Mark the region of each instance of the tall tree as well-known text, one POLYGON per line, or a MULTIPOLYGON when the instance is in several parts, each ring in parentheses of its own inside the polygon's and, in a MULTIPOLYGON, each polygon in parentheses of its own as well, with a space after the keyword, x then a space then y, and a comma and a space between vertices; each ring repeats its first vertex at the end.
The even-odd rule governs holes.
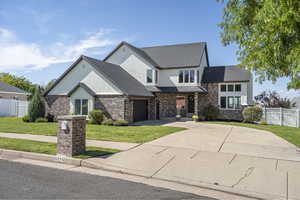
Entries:
POLYGON ((24 77, 18 77, 14 75, 7 73, 0 73, 0 81, 14 86, 24 90, 25 91, 32 93, 33 93, 36 85, 35 85, 28 80, 24 77))
POLYGON ((45 106, 43 101, 41 97, 41 93, 40 88, 39 86, 36 86, 33 96, 29 104, 28 110, 29 116, 29 121, 31 122, 35 122, 36 119, 40 117, 44 117, 45 115, 45 106))
MULTIPOLYGON (((267 80, 275 81, 281 77, 288 77, 292 80, 288 83, 288 88, 300 89, 300 0, 226 0, 227 3, 224 9, 223 21, 219 24, 222 30, 221 36, 223 45, 228 45, 233 43, 237 44, 238 48, 237 54, 242 67, 244 67, 255 72, 260 82, 267 80)), ((225 2, 223 0, 218 1, 225 2)))

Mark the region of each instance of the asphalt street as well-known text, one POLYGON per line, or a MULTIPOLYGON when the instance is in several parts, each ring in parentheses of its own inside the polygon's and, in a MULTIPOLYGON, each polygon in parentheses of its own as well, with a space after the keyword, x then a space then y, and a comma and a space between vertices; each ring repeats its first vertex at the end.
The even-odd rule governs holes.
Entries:
POLYGON ((82 173, 56 169, 8 161, 0 159, 0 199, 151 199, 174 200, 184 199, 215 200, 211 198, 197 196, 192 194, 169 190, 162 188, 154 187, 143 184, 126 181, 113 178, 91 175, 82 173))

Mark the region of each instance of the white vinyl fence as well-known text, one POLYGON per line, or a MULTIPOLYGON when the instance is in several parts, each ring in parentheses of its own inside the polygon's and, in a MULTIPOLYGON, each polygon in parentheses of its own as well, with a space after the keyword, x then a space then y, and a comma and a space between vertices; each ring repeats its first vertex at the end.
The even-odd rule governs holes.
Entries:
POLYGON ((28 113, 28 101, 24 101, 9 99, 0 99, 0 116, 13 116, 22 117, 28 113))
POLYGON ((279 125, 284 126, 299 127, 300 129, 300 110, 298 109, 293 109, 275 108, 263 108, 264 112, 263 117, 263 119, 267 121, 268 124, 279 125))

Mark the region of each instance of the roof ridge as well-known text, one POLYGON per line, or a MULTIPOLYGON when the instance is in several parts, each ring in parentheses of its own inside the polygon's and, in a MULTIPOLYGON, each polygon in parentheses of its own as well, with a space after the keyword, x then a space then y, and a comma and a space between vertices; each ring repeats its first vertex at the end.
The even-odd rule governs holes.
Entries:
POLYGON ((213 68, 224 67, 237 67, 238 65, 239 64, 235 65, 219 65, 213 66, 209 66, 209 68, 213 68))
POLYGON ((0 85, 1 84, 5 86, 10 88, 11 89, 12 88, 16 90, 18 90, 17 94, 18 93, 24 93, 25 94, 30 93, 20 88, 15 86, 2 81, 0 81, 0 85))
POLYGON ((163 45, 159 45, 147 47, 138 47, 141 49, 154 48, 161 47, 165 47, 180 46, 190 45, 203 44, 208 44, 205 42, 196 42, 192 43, 185 43, 177 44, 163 45))

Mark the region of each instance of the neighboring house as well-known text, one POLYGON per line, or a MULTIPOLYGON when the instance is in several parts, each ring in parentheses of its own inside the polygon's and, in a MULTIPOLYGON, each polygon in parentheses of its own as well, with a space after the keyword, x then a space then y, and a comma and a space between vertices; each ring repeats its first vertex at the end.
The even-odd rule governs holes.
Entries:
POLYGON ((27 92, 14 86, 8 84, 3 82, 0 82, 0 99, 12 99, 26 101, 30 93, 27 92))
POLYGON ((87 115, 92 109, 103 109, 107 117, 115 120, 124 119, 130 122, 152 119, 174 118, 179 110, 183 117, 190 117, 194 114, 201 114, 204 107, 210 104, 220 107, 219 119, 242 120, 241 110, 243 106, 252 105, 252 76, 250 72, 233 66, 222 66, 216 67, 210 66, 208 56, 206 42, 198 43, 162 46, 138 48, 123 41, 102 61, 84 56, 80 57, 44 94, 47 103, 47 112, 55 116, 69 114, 80 114, 87 115))
POLYGON ((300 96, 298 97, 296 97, 292 99, 292 103, 293 103, 297 104, 295 105, 297 109, 300 109, 300 96))

